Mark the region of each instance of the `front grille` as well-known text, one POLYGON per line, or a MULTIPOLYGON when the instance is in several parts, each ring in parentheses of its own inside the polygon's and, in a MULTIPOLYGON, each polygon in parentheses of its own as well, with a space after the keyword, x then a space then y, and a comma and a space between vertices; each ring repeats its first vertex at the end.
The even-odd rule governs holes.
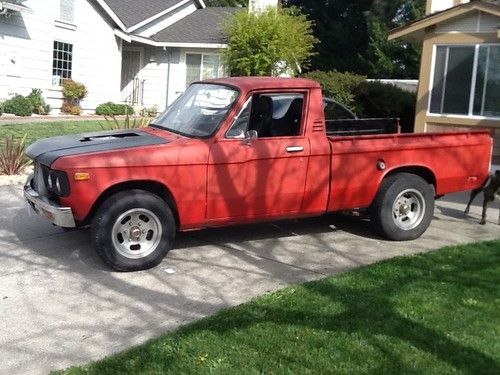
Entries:
POLYGON ((33 180, 32 187, 37 193, 43 196, 44 195, 48 195, 47 186, 46 188, 46 183, 49 171, 49 168, 43 165, 38 162, 35 162, 34 169, 34 176, 33 180))

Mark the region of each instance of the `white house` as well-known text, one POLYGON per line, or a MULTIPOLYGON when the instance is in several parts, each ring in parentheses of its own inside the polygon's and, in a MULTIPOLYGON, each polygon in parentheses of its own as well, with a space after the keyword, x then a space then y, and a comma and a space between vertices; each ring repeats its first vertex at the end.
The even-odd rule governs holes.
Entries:
POLYGON ((239 8, 207 8, 201 0, 0 0, 0 100, 16 93, 26 95, 34 88, 42 89, 45 97, 55 112, 59 112, 62 102, 60 82, 64 78, 71 78, 85 84, 88 90, 88 95, 81 104, 84 112, 93 112, 96 106, 106 101, 125 102, 135 105, 166 107, 193 80, 218 77, 224 74, 221 64, 220 51, 226 46, 222 30, 224 21, 239 8))

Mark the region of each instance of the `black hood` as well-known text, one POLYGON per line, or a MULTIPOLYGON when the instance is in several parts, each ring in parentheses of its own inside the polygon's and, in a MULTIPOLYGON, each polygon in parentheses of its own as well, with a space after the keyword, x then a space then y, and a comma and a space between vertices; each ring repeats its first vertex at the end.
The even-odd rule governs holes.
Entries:
POLYGON ((128 129, 127 130, 107 131, 55 137, 40 140, 34 143, 27 148, 26 153, 30 158, 45 165, 49 166, 60 157, 81 154, 92 153, 111 150, 131 148, 152 145, 167 144, 168 140, 140 130, 128 129))

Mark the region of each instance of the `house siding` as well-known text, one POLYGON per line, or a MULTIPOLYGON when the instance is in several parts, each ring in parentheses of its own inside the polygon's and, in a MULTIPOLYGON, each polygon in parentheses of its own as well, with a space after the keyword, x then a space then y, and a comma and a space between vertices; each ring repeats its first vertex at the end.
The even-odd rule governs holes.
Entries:
POLYGON ((118 100, 120 92, 121 42, 114 36, 112 24, 96 7, 86 0, 75 0, 74 24, 59 23, 59 0, 44 1, 30 0, 24 4, 32 9, 33 13, 14 13, 10 18, 0 17, 0 99, 16 93, 26 95, 34 88, 40 88, 55 112, 59 112, 62 103, 60 87, 52 85, 52 57, 54 40, 73 44, 73 59, 72 78, 85 84, 88 90, 88 95, 81 103, 83 111, 92 111, 98 104, 110 100, 118 100))
POLYGON ((168 98, 168 104, 171 104, 175 98, 175 93, 177 85, 175 84, 179 79, 179 72, 180 52, 180 48, 169 48, 165 50, 161 48, 150 47, 146 47, 145 52, 145 61, 147 62, 139 74, 141 78, 145 80, 144 95, 143 100, 144 106, 149 107, 156 105, 161 110, 165 109, 167 104, 167 86, 169 87, 168 98), (169 59, 170 61, 170 80, 168 80, 169 68, 169 59))
POLYGON ((144 106, 149 107, 156 105, 160 111, 166 109, 167 101, 169 106, 186 88, 186 53, 209 54, 220 54, 222 50, 213 49, 191 48, 168 48, 164 49, 158 47, 144 46, 144 64, 137 76, 139 80, 144 81, 144 92, 142 100, 144 106), (169 60, 170 62, 170 80, 168 79, 169 73, 169 60), (168 98, 167 95, 167 86, 168 88, 168 98))
POLYGON ((463 17, 457 20, 441 24, 437 26, 435 32, 438 33, 444 33, 457 32, 464 33, 487 32, 491 33, 496 32, 499 26, 499 22, 498 17, 483 13, 479 12, 475 15, 467 17, 463 17))
POLYGON ((465 3, 469 2, 471 0, 427 0, 426 13, 428 13, 426 14, 433 13, 440 11, 465 3))
MULTIPOLYGON (((415 132, 443 132, 459 130, 490 129, 494 137, 494 161, 500 164, 500 119, 494 118, 483 118, 471 116, 445 115, 429 114, 428 109, 432 87, 434 56, 434 49, 436 45, 473 45, 490 43, 495 44, 500 44, 500 39, 495 27, 492 31, 491 26, 494 22, 491 15, 480 13, 437 26, 433 31, 428 31, 423 41, 422 58, 419 86, 417 98, 415 132), (490 32, 483 32, 487 27, 490 32)), ((496 26, 500 25, 500 18, 495 16, 496 26)))

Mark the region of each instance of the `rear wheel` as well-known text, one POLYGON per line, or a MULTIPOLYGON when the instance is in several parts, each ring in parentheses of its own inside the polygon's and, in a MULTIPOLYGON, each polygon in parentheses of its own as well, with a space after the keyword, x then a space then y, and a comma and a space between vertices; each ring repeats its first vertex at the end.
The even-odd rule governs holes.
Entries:
POLYGON ((435 194, 434 187, 419 176, 407 173, 400 173, 386 178, 382 183, 379 191, 371 208, 372 220, 376 229, 383 235, 392 240, 398 241, 415 239, 421 236, 429 226, 433 216, 434 210, 434 198, 435 194))
POLYGON ((153 267, 160 263, 172 247, 175 235, 175 223, 171 209, 162 199, 155 195, 145 191, 135 189, 117 193, 106 200, 98 210, 92 224, 92 237, 96 248, 99 254, 106 263, 115 270, 124 271, 132 271, 141 270, 153 267))

